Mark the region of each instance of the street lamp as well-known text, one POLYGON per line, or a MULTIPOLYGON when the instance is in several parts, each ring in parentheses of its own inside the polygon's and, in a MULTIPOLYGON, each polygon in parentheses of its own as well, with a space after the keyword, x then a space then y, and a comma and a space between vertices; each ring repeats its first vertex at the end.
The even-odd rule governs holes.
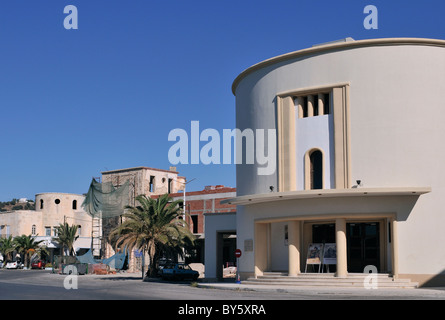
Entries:
POLYGON ((191 182, 197 179, 195 178, 194 178, 187 182, 183 182, 179 181, 178 182, 183 184, 184 185, 183 192, 183 221, 185 222, 186 205, 186 185, 191 182))

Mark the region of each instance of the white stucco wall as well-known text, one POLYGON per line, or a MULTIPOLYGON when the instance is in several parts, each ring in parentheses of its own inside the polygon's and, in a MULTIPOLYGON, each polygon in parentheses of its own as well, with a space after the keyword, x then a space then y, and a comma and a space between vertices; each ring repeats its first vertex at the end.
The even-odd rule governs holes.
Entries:
POLYGON ((323 115, 314 117, 296 119, 296 134, 297 184, 297 190, 304 190, 304 159, 306 152, 314 148, 322 150, 324 159, 323 167, 324 175, 324 180, 323 184, 325 189, 330 189, 334 184, 334 177, 330 169, 334 167, 333 144, 333 115, 323 115))
MULTIPOLYGON (((445 271, 445 250, 438 250, 437 244, 445 242, 445 234, 441 228, 445 223, 443 211, 445 204, 445 173, 442 169, 442 164, 445 159, 445 150, 442 146, 445 133, 445 113, 443 109, 445 101, 445 42, 441 44, 426 41, 403 44, 384 43, 333 49, 282 60, 254 70, 243 77, 236 87, 236 124, 239 129, 252 128, 276 129, 276 111, 275 100, 277 93, 288 91, 340 83, 350 83, 350 131, 351 179, 353 185, 359 178, 365 187, 396 187, 411 186, 432 187, 432 192, 420 197, 406 221, 399 222, 399 263, 400 273, 415 274, 437 274, 445 271)), ((277 186, 277 172, 267 176, 258 176, 256 165, 238 164, 237 169, 237 194, 242 195, 267 193, 270 185, 277 186)), ((258 215, 258 208, 247 206, 238 211, 237 225, 239 241, 253 236, 253 221, 258 215)), ((281 204, 276 203, 266 215, 282 214, 281 204)), ((250 272, 253 268, 253 256, 242 265, 250 272)), ((299 175, 297 185, 301 187, 302 181, 299 175)))
POLYGON ((213 279, 217 278, 217 265, 216 267, 217 259, 217 236, 219 232, 232 232, 236 230, 236 213, 220 213, 216 214, 205 214, 205 219, 205 278, 209 279, 213 279))

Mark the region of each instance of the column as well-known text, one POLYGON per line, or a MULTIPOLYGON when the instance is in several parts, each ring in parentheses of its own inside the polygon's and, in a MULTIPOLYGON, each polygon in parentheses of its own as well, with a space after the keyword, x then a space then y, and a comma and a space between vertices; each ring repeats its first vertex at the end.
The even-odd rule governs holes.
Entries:
POLYGON ((279 192, 296 190, 297 183, 296 164, 296 112, 293 98, 290 96, 279 99, 277 107, 278 145, 278 190, 279 192))
POLYGON ((304 97, 297 97, 294 102, 297 106, 297 110, 298 114, 297 113, 298 118, 303 118, 304 116, 304 109, 303 111, 304 105, 304 97))
POLYGON ((300 221, 289 221, 288 226, 288 241, 289 261, 289 265, 288 276, 297 276, 300 272, 300 221))
POLYGON ((342 218, 335 220, 336 226, 336 236, 337 258, 337 272, 336 277, 347 277, 347 254, 346 231, 346 219, 342 218))
POLYGON ((254 258, 255 270, 254 268, 255 277, 263 275, 263 272, 266 271, 268 263, 268 242, 267 235, 268 223, 255 223, 254 250, 254 258))
POLYGON ((399 273, 398 268, 398 230, 397 226, 398 222, 395 218, 391 218, 390 220, 391 228, 391 250, 392 266, 392 270, 393 278, 395 279, 397 278, 399 273))
POLYGON ((312 95, 308 95, 307 98, 307 107, 308 117, 310 117, 314 116, 314 96, 312 95))
POLYGON ((318 94, 318 115, 324 115, 324 94, 318 94))

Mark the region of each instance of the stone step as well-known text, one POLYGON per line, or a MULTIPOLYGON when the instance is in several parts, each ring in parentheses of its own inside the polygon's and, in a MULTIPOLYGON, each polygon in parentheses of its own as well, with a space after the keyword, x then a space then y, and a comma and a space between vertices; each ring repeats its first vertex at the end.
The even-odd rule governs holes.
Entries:
MULTIPOLYGON (((267 272, 260 276, 242 281, 243 284, 262 285, 295 286, 311 286, 342 287, 364 287, 366 282, 368 283, 366 278, 370 274, 348 274, 348 276, 344 278, 339 278, 332 274, 300 274, 297 276, 288 276, 284 273, 267 272)), ((418 284, 407 279, 395 279, 387 274, 375 274, 372 279, 375 281, 378 288, 416 288, 418 284)))
MULTIPOLYGON (((258 278, 271 279, 289 278, 324 279, 342 279, 335 277, 335 273, 301 273, 296 276, 288 276, 288 274, 283 272, 265 272, 262 276, 258 276, 258 278)), ((357 273, 349 273, 347 278, 358 279, 363 279, 372 274, 357 273)), ((388 279, 392 280, 393 278, 388 274, 377 273, 379 274, 373 274, 373 276, 379 279, 388 279)))
MULTIPOLYGON (((362 285, 369 282, 364 279, 362 280, 356 279, 347 279, 349 278, 341 279, 334 279, 330 280, 322 279, 287 279, 289 280, 281 279, 257 279, 249 278, 248 281, 250 281, 265 284, 281 284, 285 285, 304 284, 308 284, 321 285, 325 284, 329 285, 344 284, 358 284, 362 285)), ((376 283, 383 285, 388 285, 392 286, 395 284, 405 285, 409 285, 412 283, 409 281, 402 281, 382 280, 376 279, 371 281, 376 281, 376 283)))

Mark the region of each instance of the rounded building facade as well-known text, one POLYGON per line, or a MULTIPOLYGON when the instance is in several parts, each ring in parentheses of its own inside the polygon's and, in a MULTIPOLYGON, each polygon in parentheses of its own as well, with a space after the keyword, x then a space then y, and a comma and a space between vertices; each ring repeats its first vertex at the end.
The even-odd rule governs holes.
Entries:
POLYGON ((86 196, 75 194, 51 192, 49 193, 44 193, 36 194, 35 199, 36 211, 41 213, 41 228, 39 234, 41 236, 52 237, 56 236, 56 227, 66 222, 70 225, 76 225, 78 228, 77 235, 79 236, 74 246, 76 250, 90 248, 91 244, 92 224, 93 218, 81 207, 86 196))
POLYGON ((445 98, 445 40, 397 38, 355 41, 351 39, 312 47, 270 59, 248 68, 234 80, 233 89, 236 99, 236 125, 240 130, 275 129, 277 140, 272 143, 265 138, 264 150, 276 150, 276 169, 272 174, 258 175, 261 164, 237 164, 237 197, 229 201, 238 205, 237 214, 238 247, 246 249, 238 267, 244 278, 261 275, 266 271, 287 271, 290 276, 306 271, 310 244, 335 244, 336 258, 331 268, 339 278, 352 273, 362 272, 366 266, 373 266, 381 273, 388 273, 396 278, 408 278, 422 285, 445 283, 445 254, 438 245, 445 240, 445 233, 438 229, 445 223, 442 212, 445 187, 441 165, 445 157, 445 149, 440 147, 445 133, 445 113, 443 109, 445 98))

